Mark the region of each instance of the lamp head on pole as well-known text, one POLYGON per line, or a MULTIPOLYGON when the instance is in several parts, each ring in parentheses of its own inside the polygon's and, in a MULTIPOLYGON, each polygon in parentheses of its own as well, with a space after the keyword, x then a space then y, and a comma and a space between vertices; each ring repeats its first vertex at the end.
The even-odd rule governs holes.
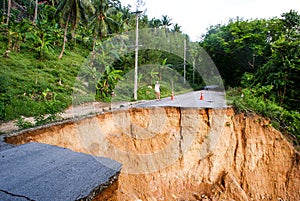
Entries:
POLYGON ((144 11, 140 11, 136 10, 138 11, 132 12, 132 14, 139 15, 144 11))

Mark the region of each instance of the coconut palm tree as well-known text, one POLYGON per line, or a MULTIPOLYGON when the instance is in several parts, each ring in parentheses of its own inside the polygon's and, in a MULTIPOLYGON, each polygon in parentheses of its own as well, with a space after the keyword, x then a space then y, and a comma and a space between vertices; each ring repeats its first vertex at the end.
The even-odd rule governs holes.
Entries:
POLYGON ((116 8, 115 8, 112 3, 111 5, 109 0, 95 0, 94 2, 93 0, 95 10, 90 21, 89 27, 90 26, 91 26, 93 30, 93 35, 94 39, 93 46, 93 51, 94 49, 96 39, 98 35, 101 41, 110 31, 110 26, 117 23, 112 16, 116 14, 117 12, 116 8))
POLYGON ((160 19, 159 19, 154 18, 150 20, 149 23, 150 28, 152 28, 156 29, 162 26, 162 23, 160 19))
POLYGON ((121 5, 117 8, 122 14, 122 19, 123 23, 125 23, 124 27, 125 25, 127 28, 127 30, 130 29, 131 25, 130 27, 130 20, 133 16, 130 11, 130 8, 128 7, 121 7, 121 5))
POLYGON ((91 2, 88 0, 61 0, 59 4, 57 9, 57 13, 61 14, 60 15, 61 24, 64 26, 64 33, 62 49, 60 54, 58 58, 60 59, 62 58, 67 40, 67 33, 69 25, 70 22, 73 31, 74 30, 75 30, 81 20, 85 20, 87 19, 86 12, 88 7, 91 7, 91 2))
POLYGON ((174 24, 173 27, 172 32, 182 33, 183 32, 179 29, 181 29, 181 25, 180 27, 178 23, 174 24))
POLYGON ((171 20, 173 20, 166 15, 162 15, 162 20, 161 20, 163 28, 164 28, 166 31, 171 24, 172 26, 171 20))

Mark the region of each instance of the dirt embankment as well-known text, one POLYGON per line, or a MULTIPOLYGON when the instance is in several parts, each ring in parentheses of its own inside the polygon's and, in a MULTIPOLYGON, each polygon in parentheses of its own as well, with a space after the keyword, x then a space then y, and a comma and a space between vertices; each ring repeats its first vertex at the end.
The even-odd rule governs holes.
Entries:
POLYGON ((247 117, 242 114, 236 115, 232 109, 188 109, 167 107, 169 108, 133 109, 117 111, 66 122, 42 128, 25 131, 11 135, 5 139, 10 143, 19 144, 34 141, 66 147, 73 150, 111 158, 123 163, 123 170, 119 177, 117 194, 112 199, 117 200, 154 200, 239 200, 243 201, 252 200, 300 200, 300 155, 283 137, 281 133, 275 130, 268 121, 258 116, 247 117))

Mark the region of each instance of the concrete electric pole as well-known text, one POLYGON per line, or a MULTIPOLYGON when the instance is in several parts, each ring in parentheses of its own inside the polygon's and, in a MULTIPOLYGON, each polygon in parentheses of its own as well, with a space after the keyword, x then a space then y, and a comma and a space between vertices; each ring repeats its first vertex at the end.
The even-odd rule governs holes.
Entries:
POLYGON ((137 11, 133 12, 136 16, 136 30, 135 47, 135 60, 134 77, 134 100, 137 100, 138 96, 137 97, 138 85, 138 48, 139 44, 138 37, 138 25, 139 15, 143 12, 138 10, 138 8, 144 4, 142 0, 137 0, 136 6, 136 10, 137 11))

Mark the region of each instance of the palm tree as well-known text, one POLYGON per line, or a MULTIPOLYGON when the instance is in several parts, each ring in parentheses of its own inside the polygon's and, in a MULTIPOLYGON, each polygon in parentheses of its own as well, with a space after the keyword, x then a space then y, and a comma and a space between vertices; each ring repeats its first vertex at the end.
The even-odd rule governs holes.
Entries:
POLYGON ((162 23, 160 19, 159 19, 154 18, 150 20, 149 24, 150 28, 152 28, 156 29, 162 26, 162 23))
POLYGON ((117 10, 122 13, 122 17, 121 21, 122 23, 122 27, 124 31, 128 31, 130 28, 131 30, 130 19, 132 19, 133 16, 130 11, 129 7, 121 7, 121 4, 118 8, 117 6, 117 10))
POLYGON ((181 26, 177 25, 179 24, 178 23, 174 24, 172 31, 172 32, 176 32, 180 33, 183 32, 179 29, 181 29, 181 26))
POLYGON ((119 10, 116 14, 111 16, 111 19, 112 17, 114 23, 112 25, 111 23, 110 29, 112 33, 120 34, 121 33, 125 31, 128 31, 130 28, 126 22, 127 22, 124 17, 122 12, 120 11, 119 10))
POLYGON ((64 36, 62 50, 58 58, 60 59, 62 58, 67 40, 67 31, 69 26, 69 22, 72 26, 72 30, 75 30, 79 23, 81 19, 85 20, 87 19, 86 14, 86 8, 91 6, 90 1, 88 0, 62 0, 59 4, 56 12, 61 14, 60 20, 61 18, 62 23, 60 23, 64 25, 64 36))
POLYGON ((94 52, 95 43, 97 36, 98 35, 101 41, 110 31, 110 26, 111 26, 116 23, 112 17, 111 16, 111 15, 116 13, 117 12, 116 8, 111 5, 109 0, 95 0, 94 3, 95 12, 93 13, 93 17, 89 20, 91 20, 90 26, 92 26, 93 32, 94 41, 93 44, 93 50, 94 52))
POLYGON ((173 20, 166 15, 162 15, 162 20, 161 20, 163 28, 164 28, 166 31, 171 24, 172 26, 171 20, 173 20))

